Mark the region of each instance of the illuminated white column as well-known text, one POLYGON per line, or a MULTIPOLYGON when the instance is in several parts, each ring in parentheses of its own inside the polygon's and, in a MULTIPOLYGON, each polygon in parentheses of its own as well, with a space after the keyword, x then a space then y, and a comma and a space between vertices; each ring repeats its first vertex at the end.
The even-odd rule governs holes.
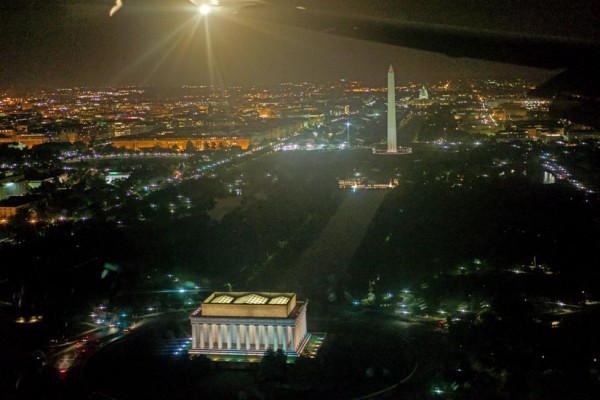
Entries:
POLYGON ((305 338, 307 334, 306 315, 306 307, 304 307, 303 310, 298 317, 297 321, 296 334, 296 350, 300 344, 305 338))
POLYGON ((202 350, 204 347, 204 331, 203 333, 204 324, 198 324, 198 330, 196 333, 196 337, 198 340, 198 348, 199 346, 202 350))
POLYGON ((206 336, 206 346, 207 348, 211 348, 211 340, 212 338, 210 325, 206 324, 204 324, 205 331, 204 332, 206 336))
POLYGON ((245 334, 244 335, 246 347, 246 350, 250 350, 251 343, 250 326, 248 325, 243 327, 245 334))
POLYGON ((274 326, 274 331, 275 329, 274 336, 274 349, 277 350, 281 345, 281 326, 274 326))
POLYGON ((268 325, 266 328, 267 332, 267 348, 269 347, 273 347, 273 350, 276 350, 274 335, 274 328, 272 325, 268 325))
POLYGON ((213 324, 213 335, 214 339, 213 346, 214 349, 219 349, 221 348, 220 325, 218 324, 213 324))
POLYGON ((217 347, 218 349, 222 349, 223 340, 222 333, 222 325, 215 325, 215 327, 217 330, 217 347))
POLYGON ((244 325, 239 325, 239 335, 240 345, 240 349, 246 347, 247 337, 246 330, 246 326, 244 325))
POLYGON ((229 325, 223 325, 223 333, 226 340, 227 345, 227 349, 230 350, 231 349, 232 341, 231 333, 229 325))
POLYGON ((197 334, 196 336, 197 329, 197 325, 196 323, 192 323, 191 327, 192 329, 192 348, 194 348, 194 349, 199 347, 197 341, 197 334))
POLYGON ((241 349, 241 340, 242 326, 240 325, 234 325, 234 329, 236 340, 236 349, 239 350, 241 349))
POLYGON ((255 327, 256 331, 256 350, 260 350, 260 347, 262 343, 262 326, 258 325, 255 327))
POLYGON ((203 330, 203 324, 199 323, 197 325, 196 333, 196 337, 197 347, 201 348, 205 347, 202 345, 204 344, 203 341, 204 338, 202 328, 203 330))
POLYGON ((290 344, 290 349, 294 350, 294 351, 296 350, 295 341, 295 327, 289 326, 288 329, 288 337, 290 344))
POLYGON ((207 328, 208 328, 208 344, 207 348, 212 349, 214 348, 215 332, 214 327, 215 329, 214 324, 210 324, 207 328))
POLYGON ((199 334, 199 348, 202 349, 204 348, 205 340, 205 334, 206 324, 202 324, 200 325, 199 334))
POLYGON ((257 338, 257 332, 256 325, 250 325, 249 327, 251 342, 254 346, 254 349, 257 350, 259 346, 259 344, 257 338))
POLYGON ((235 324, 230 324, 228 327, 230 338, 231 344, 231 348, 233 348, 237 343, 237 339, 238 333, 236 328, 237 328, 235 324))
POLYGON ((286 352, 287 352, 288 347, 287 342, 288 344, 288 340, 287 331, 288 331, 287 327, 283 326, 282 328, 281 326, 281 336, 282 340, 281 342, 283 346, 283 351, 286 352))
POLYGON ((302 335, 302 339, 306 334, 307 330, 306 323, 306 315, 304 311, 303 311, 300 317, 300 335, 302 335))
POLYGON ((268 336, 268 331, 267 326, 263 326, 265 325, 261 326, 262 330, 262 341, 264 345, 264 350, 268 349, 269 345, 268 336))
POLYGON ((259 325, 255 328, 257 328, 257 332, 256 349, 259 350, 261 349, 261 345, 263 344, 263 326, 261 325, 259 325))

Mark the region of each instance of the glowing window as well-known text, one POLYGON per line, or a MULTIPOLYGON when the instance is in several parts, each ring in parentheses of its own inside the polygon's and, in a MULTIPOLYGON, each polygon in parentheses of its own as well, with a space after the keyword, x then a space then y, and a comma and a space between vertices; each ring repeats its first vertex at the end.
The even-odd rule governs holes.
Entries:
POLYGON ((234 301, 234 303, 241 304, 266 304, 268 300, 266 297, 255 294, 249 294, 244 296, 240 297, 234 301))
POLYGON ((226 295, 222 295, 215 298, 210 302, 213 303, 228 304, 234 301, 234 298, 230 296, 226 295))
POLYGON ((280 305, 288 304, 289 300, 289 298, 284 296, 279 296, 272 298, 269 302, 269 304, 273 304, 280 305))

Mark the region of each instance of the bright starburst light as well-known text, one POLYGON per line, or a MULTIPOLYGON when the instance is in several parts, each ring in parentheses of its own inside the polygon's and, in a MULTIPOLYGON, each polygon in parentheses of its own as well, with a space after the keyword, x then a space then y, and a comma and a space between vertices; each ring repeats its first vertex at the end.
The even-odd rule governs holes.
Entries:
MULTIPOLYGON (((283 40, 278 34, 260 23, 253 22, 239 16, 238 11, 249 5, 261 4, 263 0, 236 0, 229 2, 225 5, 219 0, 180 0, 193 6, 186 9, 193 12, 171 31, 167 32, 163 37, 147 46, 134 61, 129 63, 117 74, 113 78, 115 83, 121 82, 129 76, 141 65, 151 63, 150 69, 142 83, 147 84, 151 81, 153 76, 162 72, 167 63, 181 63, 185 59, 189 59, 201 49, 205 52, 203 59, 205 63, 205 69, 198 65, 199 70, 203 70, 209 77, 211 86, 223 86, 223 80, 218 55, 213 37, 215 33, 211 27, 217 21, 240 25, 270 36, 272 40, 283 40)), ((125 6, 128 1, 122 0, 114 0, 115 4, 108 14, 112 16, 125 6)), ((299 40, 295 37, 286 39, 294 41, 299 40)), ((221 28, 227 24, 218 23, 221 28)), ((184 6, 179 10, 185 10, 184 6)), ((156 11, 162 11, 158 7, 156 11)))
POLYGON ((203 4, 199 6, 199 11, 202 15, 206 15, 210 13, 212 9, 212 7, 208 4, 203 4))

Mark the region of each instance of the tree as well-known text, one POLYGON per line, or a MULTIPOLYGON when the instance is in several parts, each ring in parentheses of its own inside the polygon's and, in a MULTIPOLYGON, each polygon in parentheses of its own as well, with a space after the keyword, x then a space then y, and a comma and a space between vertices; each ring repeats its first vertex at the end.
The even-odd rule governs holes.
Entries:
POLYGON ((188 140, 185 147, 185 152, 191 154, 192 154, 197 152, 197 148, 195 147, 191 141, 192 140, 188 140))
POLYGON ((279 349, 275 352, 270 346, 265 353, 260 363, 260 373, 261 379, 269 381, 283 381, 286 375, 287 361, 287 357, 283 350, 279 349))

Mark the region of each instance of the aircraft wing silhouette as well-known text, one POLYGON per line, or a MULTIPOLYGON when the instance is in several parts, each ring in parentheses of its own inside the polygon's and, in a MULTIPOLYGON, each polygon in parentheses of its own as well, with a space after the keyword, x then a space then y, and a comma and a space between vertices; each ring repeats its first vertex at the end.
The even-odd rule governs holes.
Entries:
POLYGON ((553 36, 549 37, 510 32, 468 28, 464 27, 381 18, 361 15, 354 15, 299 6, 283 1, 263 1, 244 6, 237 11, 244 17, 337 35, 398 46, 440 53, 453 57, 465 57, 542 68, 554 69, 575 67, 579 68, 591 62, 600 61, 600 43, 596 41, 553 36))

